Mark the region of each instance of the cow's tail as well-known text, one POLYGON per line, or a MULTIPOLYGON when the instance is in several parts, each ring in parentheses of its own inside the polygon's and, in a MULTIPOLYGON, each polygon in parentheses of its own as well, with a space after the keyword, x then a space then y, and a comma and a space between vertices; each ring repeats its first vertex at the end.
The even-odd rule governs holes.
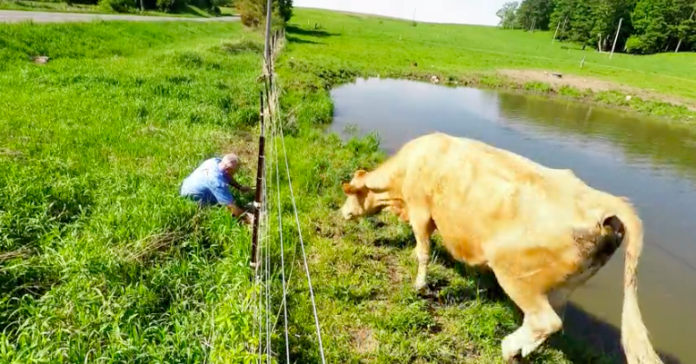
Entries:
POLYGON ((659 364, 663 363, 655 351, 650 341, 647 329, 643 322, 637 299, 637 267, 643 244, 643 231, 642 222, 634 208, 627 199, 618 199, 617 216, 624 226, 625 230, 626 249, 625 256, 624 287, 624 298, 622 316, 622 341, 628 364, 659 364))

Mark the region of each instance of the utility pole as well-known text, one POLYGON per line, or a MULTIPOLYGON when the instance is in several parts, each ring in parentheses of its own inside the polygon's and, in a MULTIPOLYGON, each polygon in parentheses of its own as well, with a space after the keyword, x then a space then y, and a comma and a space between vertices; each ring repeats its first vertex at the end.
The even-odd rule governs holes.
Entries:
POLYGON ((141 12, 144 12, 144 8, 143 1, 145 0, 140 0, 140 4, 141 12))
POLYGON ((272 0, 268 0, 267 3, 266 25, 265 44, 264 54, 266 59, 265 60, 268 64, 270 61, 270 40, 271 26, 272 0))
MULTIPOLYGON (((682 38, 680 38, 678 44, 676 48, 675 53, 678 53, 679 50, 682 42, 682 38)), ((689 16, 689 20, 692 20, 693 17, 696 12, 696 8, 693 10, 690 17, 689 16)))
POLYGON ((557 34, 561 23, 560 20, 557 25, 557 28, 556 28, 552 42, 552 44, 554 44, 556 37, 557 34))
POLYGON ((621 18, 619 23, 615 38, 614 42, 612 46, 612 50, 610 55, 610 59, 612 58, 618 38, 622 23, 622 20, 624 19, 621 18))

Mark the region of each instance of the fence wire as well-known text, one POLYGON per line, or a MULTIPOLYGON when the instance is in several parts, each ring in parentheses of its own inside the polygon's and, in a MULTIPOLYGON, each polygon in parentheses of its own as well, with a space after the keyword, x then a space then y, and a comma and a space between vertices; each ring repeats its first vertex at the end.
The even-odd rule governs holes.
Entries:
POLYGON ((288 288, 292 279, 297 254, 296 243, 291 246, 292 257, 289 261, 289 273, 286 277, 286 235, 283 230, 283 214, 281 186, 281 164, 285 164, 285 170, 301 254, 311 299, 311 303, 320 355, 322 364, 326 363, 316 302, 305 247, 290 171, 285 139, 278 110, 278 95, 280 91, 275 82, 275 59, 280 43, 284 38, 283 31, 274 34, 270 49, 271 57, 264 61, 265 109, 261 117, 265 117, 265 129, 269 143, 266 147, 268 151, 261 186, 262 190, 259 219, 258 251, 259 259, 255 268, 254 286, 258 293, 254 298, 254 321, 252 336, 258 340, 256 351, 258 364, 262 364, 264 360, 269 364, 274 356, 272 336, 282 315, 284 338, 285 362, 290 364, 290 345, 288 329, 288 288), (273 292, 273 282, 279 277, 281 281, 281 297, 273 292), (275 266, 272 252, 278 250, 280 257, 280 267, 275 266), (271 314, 275 309, 274 296, 280 299, 276 314, 271 314), (277 211, 277 221, 271 221, 271 210, 277 211), (277 224, 277 236, 273 236, 273 223, 277 224), (282 146, 283 160, 278 154, 282 146), (277 204, 274 210, 272 204, 277 204), (273 271, 279 268, 280 272, 273 271))

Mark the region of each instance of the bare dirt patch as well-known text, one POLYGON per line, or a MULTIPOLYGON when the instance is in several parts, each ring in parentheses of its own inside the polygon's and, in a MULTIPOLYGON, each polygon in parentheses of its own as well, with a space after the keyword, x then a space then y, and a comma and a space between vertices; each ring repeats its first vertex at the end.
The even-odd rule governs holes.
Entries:
POLYGON ((386 255, 385 262, 387 269, 391 285, 392 284, 400 284, 404 278, 400 268, 398 264, 397 258, 392 255, 386 255))
MULTIPOLYGON (((230 135, 221 136, 221 153, 229 153, 234 152, 239 156, 243 163, 246 163, 255 167, 258 150, 258 136, 246 131, 240 131, 230 135)), ((268 152, 268 145, 266 150, 268 152)))
MULTIPOLYGON (((239 131, 234 133, 219 135, 219 150, 221 154, 233 153, 237 154, 241 162, 241 169, 250 176, 255 176, 257 167, 259 141, 258 136, 248 131, 239 131)), ((270 152, 268 143, 265 148, 266 153, 270 152)))
POLYGON ((364 328, 354 329, 350 332, 353 345, 357 353, 364 354, 374 352, 377 348, 378 344, 371 329, 362 327, 364 328))
POLYGON ((636 96, 646 100, 652 100, 665 102, 686 107, 693 111, 696 111, 696 100, 687 99, 681 97, 662 94, 642 89, 622 85, 614 82, 587 77, 568 74, 562 74, 562 77, 556 77, 553 72, 538 70, 498 70, 499 74, 519 83, 524 83, 532 81, 542 82, 550 85, 554 90, 558 90, 562 86, 572 87, 581 90, 590 90, 594 92, 611 91, 618 91, 631 96, 636 96))

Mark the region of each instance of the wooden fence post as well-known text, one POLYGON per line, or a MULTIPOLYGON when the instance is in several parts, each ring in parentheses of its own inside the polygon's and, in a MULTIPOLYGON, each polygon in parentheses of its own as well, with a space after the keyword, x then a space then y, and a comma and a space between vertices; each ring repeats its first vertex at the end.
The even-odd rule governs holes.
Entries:
POLYGON ((261 206, 261 202, 264 178, 265 154, 265 137, 263 92, 260 92, 260 125, 259 148, 259 154, 257 164, 257 172, 256 181, 254 218, 252 239, 251 256, 251 266, 256 268, 257 261, 258 239, 259 241, 258 231, 260 222, 259 219, 261 206))

